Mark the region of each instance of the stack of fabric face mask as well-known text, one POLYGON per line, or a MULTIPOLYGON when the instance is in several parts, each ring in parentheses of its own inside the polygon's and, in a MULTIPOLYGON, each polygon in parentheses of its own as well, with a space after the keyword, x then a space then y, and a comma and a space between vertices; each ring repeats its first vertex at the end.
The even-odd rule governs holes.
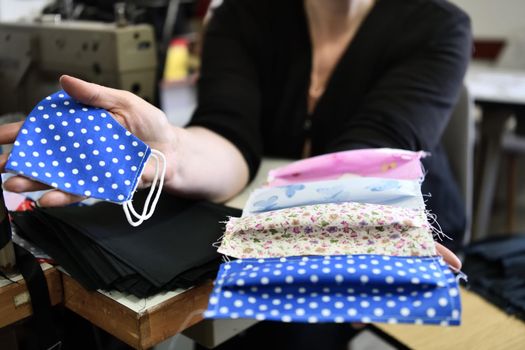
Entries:
POLYGON ((437 255, 420 188, 423 175, 420 159, 425 153, 388 149, 370 149, 336 153, 303 160, 269 172, 268 185, 253 192, 248 201, 241 218, 231 218, 228 222, 218 252, 237 259, 221 266, 206 314, 209 318, 252 318, 288 322, 378 322, 459 325, 461 308, 457 280, 441 258, 437 255))

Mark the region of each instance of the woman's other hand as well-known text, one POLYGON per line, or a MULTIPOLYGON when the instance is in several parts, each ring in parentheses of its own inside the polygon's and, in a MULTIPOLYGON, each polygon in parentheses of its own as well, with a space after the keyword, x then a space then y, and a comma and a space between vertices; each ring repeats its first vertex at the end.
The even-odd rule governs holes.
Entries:
POLYGON ((462 266, 462 264, 460 260, 454 253, 444 246, 439 243, 436 242, 436 249, 438 254, 442 256, 445 261, 449 266, 452 270, 456 271, 456 272, 460 270, 462 266))

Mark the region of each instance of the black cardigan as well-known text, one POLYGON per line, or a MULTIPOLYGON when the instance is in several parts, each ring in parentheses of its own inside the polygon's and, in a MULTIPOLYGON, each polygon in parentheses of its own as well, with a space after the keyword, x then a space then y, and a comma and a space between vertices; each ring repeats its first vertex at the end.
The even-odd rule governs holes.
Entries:
POLYGON ((441 0, 378 0, 337 65, 311 117, 311 128, 305 127, 307 116, 307 98, 311 67, 311 44, 302 0, 227 0, 215 11, 204 38, 201 74, 198 85, 198 106, 190 124, 206 127, 224 136, 236 145, 246 159, 253 178, 262 155, 295 158, 301 157, 305 137, 311 136, 313 155, 348 149, 371 147, 388 147, 429 151, 433 155, 424 162, 428 172, 422 191, 433 194, 426 205, 437 215, 444 232, 455 238, 457 244, 465 224, 464 206, 441 145, 440 139, 458 95, 471 52, 470 22, 468 16, 452 4, 441 0))

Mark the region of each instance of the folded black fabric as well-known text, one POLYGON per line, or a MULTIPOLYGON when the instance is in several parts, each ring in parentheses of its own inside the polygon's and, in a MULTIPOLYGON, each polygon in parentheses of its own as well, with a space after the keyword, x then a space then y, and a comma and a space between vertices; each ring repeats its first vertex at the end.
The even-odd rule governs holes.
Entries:
MULTIPOLYGON (((133 294, 139 297, 145 297, 163 290, 168 290, 180 287, 186 288, 212 276, 217 270, 220 258, 212 244, 219 239, 223 232, 225 222, 228 216, 240 216, 240 210, 208 202, 187 200, 164 194, 160 198, 154 216, 138 227, 131 227, 125 218, 121 206, 104 202, 91 206, 42 209, 36 207, 34 211, 13 213, 13 218, 20 235, 34 243, 51 256, 87 289, 114 289, 133 294)), ((139 191, 134 198, 137 203, 144 202, 145 193, 139 191)))
POLYGON ((525 320, 525 235, 514 235, 509 237, 495 238, 475 243, 465 248, 465 261, 463 269, 468 276, 471 289, 484 297, 488 300, 508 313, 525 320))
POLYGON ((52 256, 56 261, 65 262, 65 267, 71 275, 78 278, 80 283, 86 288, 92 290, 103 284, 102 280, 96 280, 96 278, 84 270, 83 266, 76 261, 74 256, 69 253, 68 247, 63 247, 56 235, 51 220, 47 221, 41 221, 38 215, 33 212, 15 212, 11 214, 16 227, 17 233, 21 236, 34 244, 44 251, 52 253, 52 256))

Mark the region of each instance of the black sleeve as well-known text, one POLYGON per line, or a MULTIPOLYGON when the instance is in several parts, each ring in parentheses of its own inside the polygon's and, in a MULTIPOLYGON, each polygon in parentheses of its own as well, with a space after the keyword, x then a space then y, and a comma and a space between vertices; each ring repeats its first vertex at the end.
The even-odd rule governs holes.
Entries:
POLYGON ((240 1, 226 0, 221 6, 214 10, 213 16, 208 25, 204 38, 201 69, 198 85, 198 99, 197 108, 188 126, 203 126, 223 136, 235 145, 242 154, 248 165, 251 179, 255 176, 260 163, 262 148, 262 142, 260 132, 261 96, 256 61, 249 46, 254 45, 258 31, 257 22, 254 18, 253 1, 240 1))
POLYGON ((430 20, 418 18, 421 25, 405 24, 404 31, 396 43, 398 51, 409 51, 397 54, 398 59, 391 63, 386 72, 365 96, 361 107, 355 118, 347 122, 339 137, 329 147, 329 152, 367 147, 389 147, 416 150, 432 150, 439 142, 459 93, 472 50, 472 43, 469 17, 460 10, 448 8, 430 14, 430 20), (418 38, 417 46, 412 38, 418 38), (419 28, 425 28, 418 33, 419 28))

